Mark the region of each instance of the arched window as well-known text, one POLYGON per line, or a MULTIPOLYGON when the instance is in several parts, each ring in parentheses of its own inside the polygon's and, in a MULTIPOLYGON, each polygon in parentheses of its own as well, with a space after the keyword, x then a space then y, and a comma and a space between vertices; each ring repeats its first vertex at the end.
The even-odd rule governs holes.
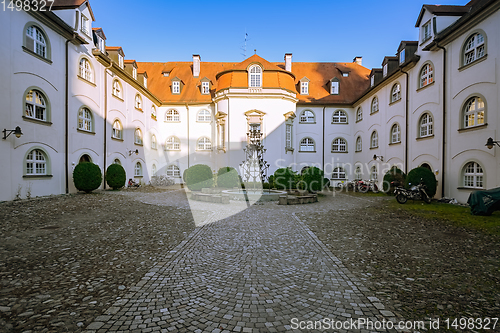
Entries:
POLYGON ((370 148, 377 148, 378 146, 378 134, 376 130, 374 130, 371 135, 370 142, 370 148))
POLYGON ((42 150, 38 149, 33 149, 26 155, 25 164, 25 175, 48 175, 47 164, 48 160, 46 154, 42 150))
POLYGON ((479 97, 476 96, 469 99, 465 104, 463 111, 463 116, 464 122, 463 127, 468 128, 484 124, 485 116, 485 105, 483 100, 479 97))
POLYGON ((395 102, 401 99, 401 88, 399 83, 395 83, 397 84, 394 84, 391 90, 391 103, 394 102, 395 102))
POLYGON ((333 140, 332 145, 332 152, 347 152, 347 144, 345 139, 341 138, 337 138, 333 140))
POLYGON ((425 137, 433 135, 433 119, 430 113, 424 113, 421 117, 419 123, 419 136, 421 137, 425 137))
POLYGON ((463 52, 463 65, 469 64, 485 56, 485 41, 484 36, 480 33, 473 33, 467 40, 463 52))
POLYGON ((92 162, 92 161, 91 157, 87 154, 84 154, 80 157, 79 162, 80 163, 88 163, 92 162))
POLYGON ((157 170, 157 168, 155 164, 152 165, 152 169, 151 172, 152 176, 156 176, 157 170))
POLYGON ((142 170, 142 166, 140 162, 138 162, 135 164, 134 171, 134 176, 135 176, 139 177, 143 175, 142 170))
POLYGON ((49 58, 48 45, 45 35, 39 27, 33 25, 26 28, 26 34, 25 47, 31 51, 44 58, 47 59, 49 58))
POLYGON ((142 131, 138 128, 137 128, 134 133, 134 143, 138 145, 142 145, 143 144, 143 140, 142 131))
POLYGON ((157 143, 156 136, 153 134, 151 137, 151 149, 157 149, 157 143))
POLYGON ((118 80, 114 80, 113 83, 113 88, 112 93, 115 97, 122 98, 122 87, 119 81, 118 80))
POLYGON ((178 166, 174 165, 169 165, 167 168, 166 172, 167 176, 179 178, 177 177, 180 177, 180 171, 178 166))
POLYGON ((378 97, 376 96, 372 99, 371 106, 371 112, 372 114, 378 112, 379 110, 379 104, 378 97))
POLYGON ((151 117, 156 120, 157 116, 156 106, 155 108, 154 104, 151 108, 151 117))
POLYGON ((92 82, 93 82, 93 73, 92 68, 90 62, 87 58, 82 58, 80 59, 79 68, 79 76, 87 81, 92 82))
POLYGON ((341 110, 336 110, 333 115, 332 118, 332 123, 347 123, 347 115, 345 111, 341 110))
POLYGON ((43 121, 49 121, 46 99, 42 92, 34 89, 27 92, 26 96, 25 107, 25 117, 26 117, 43 121))
POLYGON ((180 116, 178 111, 174 109, 171 109, 166 112, 165 122, 179 122, 180 120, 180 116))
POLYGON ((311 138, 305 138, 301 140, 300 145, 300 152, 314 152, 315 150, 315 143, 313 139, 311 138))
POLYGON ((121 165, 121 161, 118 159, 114 159, 113 164, 121 165))
POLYGON ((135 97, 135 108, 139 110, 142 110, 142 99, 140 95, 138 93, 135 97))
POLYGON ((463 187, 479 188, 483 188, 483 179, 484 175, 483 168, 476 162, 469 162, 464 166, 463 173, 463 187))
POLYGON ((210 122, 211 120, 211 115, 210 111, 206 110, 200 110, 198 113, 197 117, 197 121, 200 122, 210 122))
POLYGON ((300 122, 303 123, 314 123, 315 121, 315 116, 313 112, 309 110, 305 110, 301 113, 300 118, 300 122))
POLYGON ((356 122, 358 122, 362 120, 363 118, 363 114, 361 106, 360 108, 359 106, 356 112, 356 122))
POLYGON ((391 128, 391 138, 390 142, 393 143, 399 143, 401 140, 401 133, 399 124, 394 124, 391 128))
POLYGON ((206 137, 203 137, 198 140, 197 145, 198 150, 205 150, 207 151, 212 149, 211 139, 210 141, 210 139, 206 137))
POLYGON ((261 87, 262 85, 262 69, 259 65, 254 65, 250 67, 249 72, 249 87, 261 87))
POLYGON ((90 110, 87 107, 83 107, 79 110, 78 115, 78 129, 83 131, 92 132, 93 132, 93 127, 92 114, 90 110))
POLYGON ((355 179, 358 180, 362 179, 362 175, 363 175, 360 165, 356 166, 355 173, 355 179))
POLYGON ((428 63, 423 66, 423 67, 420 72, 420 76, 419 87, 421 88, 426 86, 430 84, 434 81, 433 76, 433 69, 432 64, 428 63))
POLYGON ((356 140, 356 152, 358 152, 362 151, 362 140, 361 136, 358 136, 356 140))
POLYGON ((336 167, 335 169, 334 167, 332 174, 331 179, 346 179, 346 175, 345 170, 341 167, 336 167))
POLYGON ((374 181, 378 181, 378 172, 377 167, 378 166, 374 165, 371 167, 370 178, 370 179, 374 181))
POLYGON ((171 136, 166 140, 165 149, 168 150, 180 150, 180 141, 177 137, 173 136, 171 136))
POLYGON ((121 140, 123 136, 123 129, 122 125, 119 120, 115 120, 113 124, 112 133, 112 138, 119 139, 121 140))

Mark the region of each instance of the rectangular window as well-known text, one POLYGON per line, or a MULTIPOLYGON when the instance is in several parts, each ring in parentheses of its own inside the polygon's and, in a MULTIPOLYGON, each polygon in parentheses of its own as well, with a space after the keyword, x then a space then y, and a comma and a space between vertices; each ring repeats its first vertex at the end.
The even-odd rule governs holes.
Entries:
POLYGON ((331 82, 331 94, 339 94, 339 82, 331 82))
POLYGON ((431 37, 431 21, 430 21, 423 25, 422 30, 422 42, 426 41, 427 40, 431 37))
POLYGON ((401 64, 405 62, 405 49, 401 50, 401 51, 399 55, 399 63, 401 64))
POLYGON ((301 82, 301 94, 304 95, 308 95, 308 84, 310 83, 306 82, 301 82))
POLYGON ((175 94, 179 94, 180 92, 180 82, 178 81, 173 81, 172 84, 172 93, 175 94))
POLYGON ((202 94, 209 94, 209 82, 202 82, 202 94))
POLYGON ((124 62, 123 55, 122 57, 119 53, 118 57, 119 63, 120 68, 123 68, 124 66, 124 62))
POLYGON ((89 19, 82 15, 81 31, 87 35, 89 35, 89 19))
POLYGON ((137 69, 134 67, 132 71, 132 75, 134 79, 137 79, 137 69))
POLYGON ((388 64, 385 64, 383 67, 383 75, 384 77, 387 76, 388 72, 388 64))
POLYGON ((292 124, 286 124, 286 149, 291 149, 292 147, 292 124))
POLYGON ((372 88, 374 85, 374 76, 372 75, 370 79, 371 84, 372 88))
POLYGON ((349 77, 349 73, 348 72, 344 72, 343 75, 343 77, 349 77))

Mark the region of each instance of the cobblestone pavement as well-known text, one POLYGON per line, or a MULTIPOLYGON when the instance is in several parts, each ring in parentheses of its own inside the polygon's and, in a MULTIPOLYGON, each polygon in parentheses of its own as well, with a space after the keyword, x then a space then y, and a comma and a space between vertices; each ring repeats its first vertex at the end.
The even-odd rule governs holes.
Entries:
MULTIPOLYGON (((128 289, 127 293, 87 326, 87 333, 122 331, 147 332, 155 331, 168 332, 301 332, 294 323, 329 318, 342 321, 359 318, 378 320, 389 319, 395 315, 365 288, 357 277, 348 270, 299 219, 295 213, 314 212, 336 209, 340 210, 360 208, 370 204, 370 200, 339 196, 334 200, 330 199, 313 205, 291 206, 277 206, 275 202, 257 205, 220 221, 218 217, 227 217, 227 210, 240 211, 239 203, 227 206, 212 204, 192 204, 193 215, 205 216, 204 222, 186 239, 170 252, 158 256, 159 261, 136 285, 128 289)), ((160 194, 154 197, 150 196, 136 197, 139 201, 161 205, 164 201, 160 194)))

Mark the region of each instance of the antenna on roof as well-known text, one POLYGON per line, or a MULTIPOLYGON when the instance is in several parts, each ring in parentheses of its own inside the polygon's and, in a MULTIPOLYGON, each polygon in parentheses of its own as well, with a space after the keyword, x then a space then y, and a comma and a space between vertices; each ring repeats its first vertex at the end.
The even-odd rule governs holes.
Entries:
POLYGON ((246 54, 247 52, 247 43, 250 39, 248 37, 248 33, 246 33, 246 28, 245 31, 244 46, 240 49, 244 52, 242 53, 241 53, 246 60, 247 54, 246 54))

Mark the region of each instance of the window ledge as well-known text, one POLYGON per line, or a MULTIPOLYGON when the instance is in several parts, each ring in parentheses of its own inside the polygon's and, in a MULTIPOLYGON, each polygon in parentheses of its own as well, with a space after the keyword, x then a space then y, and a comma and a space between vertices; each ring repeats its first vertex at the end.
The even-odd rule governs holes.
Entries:
POLYGON ((488 123, 484 123, 484 124, 473 126, 465 128, 462 128, 458 129, 458 132, 464 132, 478 130, 483 129, 487 127, 488 123))
POLYGON ((46 121, 41 120, 25 116, 22 116, 23 120, 39 124, 49 126, 53 125, 52 124, 52 122, 46 121))
POLYGON ((316 151, 301 151, 299 150, 300 153, 316 153, 316 151))
POLYGON ((402 143, 401 141, 397 142, 393 142, 389 143, 390 147, 392 145, 398 145, 402 143))
POLYGON ((97 134, 96 133, 92 131, 88 131, 77 128, 77 132, 88 134, 93 135, 97 134))
POLYGON ((143 176, 141 175, 134 175, 134 178, 143 178, 143 176))
POLYGON ((134 109, 140 112, 143 112, 143 109, 141 108, 134 107, 136 108, 134 109))
POLYGON ((477 59, 470 63, 466 65, 463 65, 457 69, 460 71, 462 71, 467 69, 472 66, 485 60, 486 60, 487 56, 487 54, 484 55, 484 56, 478 59, 477 59))
POLYGON ((397 100, 389 103, 389 107, 390 106, 399 102, 403 99, 401 98, 400 98, 397 100))
POLYGON ((316 122, 299 122, 299 124, 316 124, 316 122))
POLYGON ((134 142, 134 145, 139 146, 143 146, 143 143, 140 143, 134 142))
POLYGON ((346 154, 349 152, 347 151, 331 151, 331 153, 339 154, 337 153, 346 154))
POLYGON ((196 152, 212 152, 212 149, 196 149, 196 152))
POLYGON ((378 146, 374 146, 369 148, 370 150, 374 149, 378 149, 380 147, 378 146))
POLYGON ((37 179, 42 179, 51 178, 54 176, 52 175, 23 175, 23 178, 35 179, 39 178, 37 179))
POLYGON ((78 79, 79 79, 84 82, 94 87, 96 87, 96 84, 92 82, 87 80, 79 75, 77 75, 78 79))
POLYGON ((41 56, 35 52, 29 49, 24 46, 22 48, 26 53, 30 54, 39 59, 49 64, 52 64, 52 61, 48 59, 41 56))
POLYGON ((181 121, 166 121, 168 120, 164 121, 166 123, 181 123, 181 121))
POLYGON ((435 81, 432 82, 424 86, 420 87, 416 90, 418 92, 426 88, 435 84, 435 81))
POLYGON ((331 124, 335 124, 346 125, 350 124, 347 122, 331 122, 331 124))
POLYGON ((124 140, 121 138, 111 137, 112 140, 119 141, 123 142, 124 140))
POLYGON ((423 140, 430 139, 434 138, 434 134, 430 135, 422 137, 417 137, 416 140, 418 141, 423 140))
POLYGON ((125 101, 120 97, 116 95, 112 94, 113 97, 123 102, 125 101))
POLYGON ((356 153, 362 152, 362 150, 355 150, 355 154, 356 153))
POLYGON ((460 186, 456 188, 459 190, 475 190, 473 191, 480 190, 484 190, 484 188, 480 187, 470 187, 460 186))
POLYGON ((356 123, 358 123, 362 121, 364 119, 359 119, 361 120, 356 120, 356 123))
POLYGON ((181 151, 181 149, 165 149, 163 150, 168 152, 171 151, 181 151))
POLYGON ((155 116, 151 116, 151 120, 152 119, 155 121, 157 121, 157 117, 155 116))
POLYGON ((380 111, 374 111, 376 112, 371 112, 370 115, 372 115, 378 113, 380 111))
POLYGON ((195 122, 200 123, 211 123, 211 121, 198 121, 198 120, 195 122))

